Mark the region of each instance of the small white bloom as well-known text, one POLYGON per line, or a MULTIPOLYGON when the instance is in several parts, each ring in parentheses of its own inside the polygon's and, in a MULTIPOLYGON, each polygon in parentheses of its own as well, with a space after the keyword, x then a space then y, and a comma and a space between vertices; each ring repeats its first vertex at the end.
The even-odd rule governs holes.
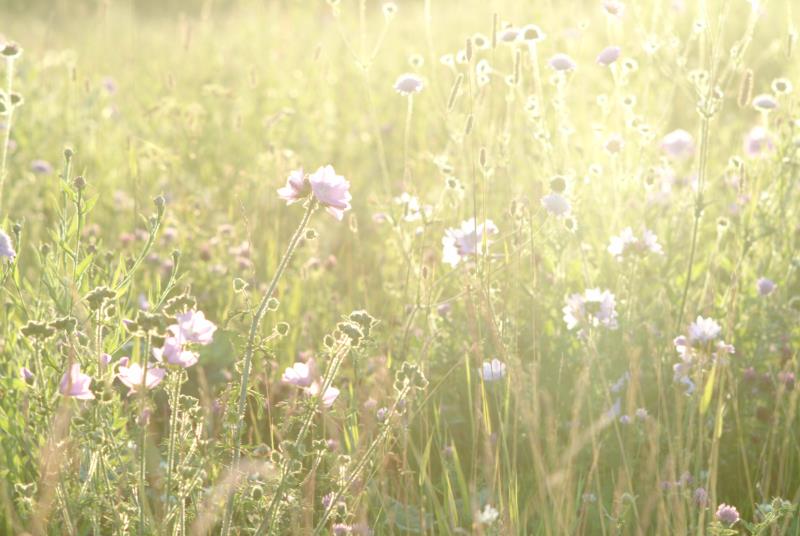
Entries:
POLYGON ((547 211, 556 216, 565 216, 569 214, 571 210, 571 206, 568 200, 563 195, 556 193, 551 193, 541 198, 541 204, 547 211))
POLYGON ((490 382, 500 380, 506 376, 506 364, 495 358, 490 362, 484 362, 480 370, 481 377, 486 382, 490 382))
POLYGON ((478 513, 478 520, 480 524, 487 525, 491 525, 497 520, 499 516, 499 512, 493 507, 489 504, 486 504, 481 512, 478 513))
POLYGON ((717 338, 721 331, 721 327, 716 321, 711 318, 705 318, 699 315, 695 321, 689 327, 689 340, 692 342, 698 342, 703 343, 708 342, 717 338))

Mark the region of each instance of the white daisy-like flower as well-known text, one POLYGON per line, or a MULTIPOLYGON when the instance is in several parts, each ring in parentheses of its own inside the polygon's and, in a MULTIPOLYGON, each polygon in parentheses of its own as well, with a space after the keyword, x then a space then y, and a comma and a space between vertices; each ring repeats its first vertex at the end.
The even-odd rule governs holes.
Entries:
POLYGON ((571 210, 571 206, 568 200, 563 195, 556 193, 551 193, 541 198, 541 204, 547 211, 553 215, 560 217, 568 215, 571 210))
POLYGON ((490 361, 485 361, 482 365, 480 372, 482 379, 486 382, 491 382, 500 380, 504 378, 506 374, 506 364, 500 361, 496 357, 490 361))
POLYGON ((717 338, 721 331, 721 326, 713 319, 709 317, 705 318, 699 315, 696 320, 689 327, 689 341, 703 343, 711 341, 717 338))
POLYGON ((489 504, 486 504, 482 511, 478 512, 477 518, 479 523, 483 525, 490 525, 496 522, 499 517, 499 511, 489 504))
POLYGON ((442 240, 443 250, 443 261, 454 267, 463 261, 483 253, 484 248, 488 248, 491 242, 491 236, 498 234, 499 230, 490 219, 477 225, 474 218, 462 222, 461 228, 450 228, 445 231, 445 235, 442 240))
POLYGON ((569 330, 579 327, 597 327, 601 326, 612 330, 618 327, 615 305, 615 296, 608 290, 601 290, 597 288, 586 289, 583 294, 572 294, 566 298, 566 304, 562 311, 564 320, 569 330))

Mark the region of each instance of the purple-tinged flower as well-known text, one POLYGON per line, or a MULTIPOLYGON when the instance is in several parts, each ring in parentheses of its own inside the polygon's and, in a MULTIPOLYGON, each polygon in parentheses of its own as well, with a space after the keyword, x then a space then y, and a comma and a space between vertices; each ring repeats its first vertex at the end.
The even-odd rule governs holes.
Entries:
POLYGON ((165 363, 186 368, 190 367, 197 363, 199 357, 197 353, 189 350, 184 349, 182 345, 176 337, 167 337, 161 348, 153 348, 152 353, 156 360, 160 363, 165 363))
POLYGON ((334 536, 345 536, 352 533, 352 526, 342 523, 336 523, 332 525, 332 532, 334 536))
POLYGON ((660 144, 662 149, 669 156, 676 159, 684 159, 693 155, 694 151, 694 141, 692 135, 688 132, 681 129, 677 129, 665 135, 660 144))
POLYGON ((212 342, 214 333, 217 328, 214 323, 206 319, 203 311, 191 310, 184 313, 176 315, 177 324, 169 326, 168 329, 174 336, 179 344, 188 342, 203 345, 207 345, 212 342))
POLYGON ((680 383, 684 385, 686 389, 685 394, 687 396, 691 396, 695 392, 696 388, 696 384, 687 376, 682 376, 679 380, 680 383))
POLYGON ((724 503, 719 505, 719 506, 714 516, 721 522, 730 526, 734 524, 739 521, 740 517, 739 513, 735 507, 724 503))
POLYGON ((345 211, 349 211, 351 207, 350 202, 352 197, 349 191, 350 184, 342 175, 337 175, 334 169, 331 165, 327 165, 320 168, 309 176, 309 180, 313 194, 317 201, 326 208, 326 211, 341 222, 345 211))
POLYGON ((460 228, 450 228, 445 230, 445 235, 442 239, 443 251, 442 261, 454 267, 470 258, 483 253, 491 245, 491 236, 498 234, 499 230, 492 221, 487 219, 484 223, 476 225, 475 218, 463 221, 460 228))
POLYGON ((498 41, 502 43, 512 43, 517 40, 520 34, 520 30, 518 28, 509 26, 500 31, 498 37, 498 41))
POLYGON ((110 363, 112 359, 111 355, 107 353, 102 353, 99 358, 99 362, 102 367, 108 366, 110 363))
POLYGON ((761 126, 755 126, 749 131, 744 140, 743 150, 748 157, 760 157, 767 156, 773 152, 775 148, 772 134, 765 128, 761 126))
POLYGON ((780 371, 777 376, 779 382, 783 384, 786 390, 793 390, 795 385, 796 376, 793 372, 789 371, 780 371))
POLYGON ((53 172, 53 168, 51 164, 45 160, 41 159, 36 159, 31 162, 31 171, 37 174, 44 174, 48 175, 53 172))
POLYGON ((165 369, 157 367, 153 364, 148 364, 146 375, 144 374, 144 370, 137 362, 129 366, 121 365, 118 368, 117 378, 130 389, 129 396, 140 390, 144 384, 145 389, 151 389, 157 386, 163 379, 166 373, 165 369))
POLYGON ((646 420, 649 416, 649 414, 646 408, 639 408, 635 410, 635 416, 640 420, 646 420))
POLYGON ((20 375, 24 382, 32 381, 35 378, 33 373, 29 368, 25 367, 21 367, 20 371, 20 375))
POLYGON ((309 358, 309 361, 305 363, 299 362, 294 363, 292 367, 287 367, 281 379, 282 383, 304 388, 311 386, 314 380, 315 373, 314 360, 309 358))
POLYGON ((755 109, 763 112, 767 112, 776 108, 777 108, 778 104, 777 100, 773 96, 769 94, 761 94, 754 97, 752 101, 752 104, 755 109))
POLYGON ((96 398, 90 389, 92 378, 88 375, 81 372, 80 363, 73 363, 70 367, 69 371, 62 376, 59 386, 59 391, 63 396, 72 397, 83 400, 87 400, 96 398))
POLYGON ((560 72, 572 71, 576 69, 577 65, 571 57, 566 54, 562 53, 558 53, 553 56, 549 59, 548 63, 553 70, 560 72))
POLYGON ((626 425, 630 424, 632 419, 631 418, 629 415, 622 415, 621 417, 620 415, 619 421, 621 424, 626 425))
POLYGON ((698 316, 695 322, 692 323, 689 327, 689 341, 703 343, 711 341, 717 338, 721 331, 720 325, 710 317, 706 318, 698 316))
POLYGON ((7 260, 11 262, 15 259, 16 255, 11 239, 4 231, 0 230, 0 262, 7 260))
POLYGON ((117 93, 118 89, 118 85, 116 81, 110 76, 106 76, 101 80, 101 85, 108 95, 113 95, 117 93))
POLYGON ((693 495, 693 500, 696 505, 701 507, 705 507, 707 505, 709 498, 707 491, 703 487, 699 487, 694 490, 693 495))
POLYGON ((500 380, 504 378, 506 374, 506 364, 495 358, 490 361, 484 361, 480 370, 480 374, 484 382, 492 382, 500 380))
POLYGON ((763 296, 767 296, 771 294, 775 290, 777 286, 773 281, 767 278, 762 277, 757 280, 756 287, 759 295, 763 296))
POLYGON ((641 239, 637 238, 630 227, 623 229, 619 236, 613 236, 607 249, 619 262, 632 255, 641 255, 649 252, 658 255, 663 254, 663 249, 659 243, 656 235, 651 231, 647 229, 644 230, 641 239))
POLYGON ((376 418, 378 422, 384 422, 388 419, 389 415, 389 409, 385 407, 382 407, 377 410, 376 414, 376 418))
POLYGON ((551 193, 541 198, 541 205, 551 214, 555 216, 560 217, 568 215, 571 210, 571 206, 568 200, 563 195, 556 193, 551 193))
POLYGON ((597 288, 589 288, 582 294, 572 294, 566 298, 566 304, 563 310, 563 318, 569 330, 579 327, 597 327, 601 326, 612 330, 617 328, 617 313, 615 309, 615 296, 608 290, 601 290, 597 288))
POLYGON ((607 47, 600 52, 596 58, 596 62, 600 65, 604 66, 608 66, 614 63, 620 56, 621 52, 621 48, 618 46, 612 46, 607 47))
POLYGON ((289 175, 285 186, 277 190, 280 199, 286 201, 288 205, 298 202, 307 197, 311 192, 311 187, 305 175, 303 168, 292 171, 289 175))
MULTIPOLYGON (((325 408, 331 407, 340 394, 340 390, 330 385, 320 397, 321 402, 325 408)), ((306 393, 310 396, 314 397, 320 395, 321 384, 315 380, 309 387, 305 389, 306 393)))
POLYGON ((625 4, 617 0, 605 0, 603 3, 603 8, 607 14, 621 18, 624 16, 625 8, 625 4))
POLYGON ((421 77, 412 73, 404 73, 398 77, 394 85, 394 89, 402 96, 409 96, 421 92, 424 87, 424 83, 421 77))

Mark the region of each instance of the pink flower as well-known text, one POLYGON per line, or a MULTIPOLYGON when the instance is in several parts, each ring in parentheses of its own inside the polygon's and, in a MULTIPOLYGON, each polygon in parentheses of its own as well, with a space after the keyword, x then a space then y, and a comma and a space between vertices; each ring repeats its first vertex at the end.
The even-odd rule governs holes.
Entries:
POLYGON ((606 66, 610 65, 616 61, 620 56, 621 52, 621 48, 618 46, 609 46, 600 52, 596 59, 596 62, 601 65, 606 66))
POLYGON ((576 69, 576 64, 572 58, 566 54, 562 53, 559 53, 550 58, 549 63, 550 67, 556 71, 571 71, 576 69))
POLYGON ((165 369, 157 367, 149 363, 145 377, 143 369, 137 362, 129 366, 118 366, 119 373, 116 375, 120 381, 130 389, 129 396, 141 389, 144 382, 144 389, 151 389, 158 385, 163 379, 166 373, 165 369))
POLYGON ((281 199, 286 201, 288 205, 298 202, 307 197, 311 192, 311 188, 310 184, 306 178, 303 168, 300 168, 291 172, 287 179, 286 186, 277 190, 278 194, 281 199))
MULTIPOLYGON (((320 398, 323 406, 327 408, 331 407, 340 394, 340 390, 334 387, 330 386, 325 391, 320 398)), ((310 396, 318 396, 320 392, 321 386, 320 382, 314 381, 305 391, 310 396)))
POLYGON ((625 4, 617 0, 605 0, 603 5, 604 9, 609 15, 615 16, 621 18, 624 14, 625 8, 625 4))
POLYGON ((758 293, 762 296, 767 296, 773 292, 777 286, 773 281, 767 278, 762 277, 757 280, 757 287, 758 293))
POLYGON ((491 236, 499 233, 498 229, 492 221, 488 220, 476 226, 475 218, 463 221, 460 228, 450 228, 445 231, 445 235, 442 239, 443 251, 443 261, 453 267, 470 257, 481 254, 490 244, 491 236))
POLYGON ((185 350, 176 337, 169 337, 164 342, 162 348, 154 348, 152 352, 157 361, 180 366, 184 368, 190 367, 197 363, 198 359, 198 354, 189 350, 185 350))
POLYGON ((217 328, 215 324, 206 319, 202 311, 191 310, 176 316, 178 323, 168 327, 168 329, 175 337, 180 344, 187 342, 195 343, 203 345, 207 345, 211 343, 213 339, 213 335, 217 328))
POLYGON ((719 506, 716 512, 715 517, 721 522, 728 525, 733 525, 739 520, 740 516, 736 508, 732 506, 723 503, 719 505, 719 506))
POLYGON ((351 209, 350 201, 352 198, 349 192, 350 183, 341 175, 337 175, 334 169, 331 165, 327 165, 320 168, 309 177, 312 191, 314 196, 320 204, 326 207, 326 210, 338 220, 342 220, 344 212, 351 209))
POLYGON ((661 142, 661 148, 671 157, 677 159, 682 159, 690 157, 694 152, 694 143, 692 135, 686 131, 681 129, 677 129, 665 135, 661 142))
POLYGON ((303 388, 311 386, 314 379, 314 362, 312 358, 307 363, 297 362, 291 367, 286 368, 281 380, 283 383, 303 388))
POLYGON ((73 363, 68 372, 63 375, 59 385, 59 391, 63 396, 72 397, 83 400, 95 399, 95 397, 89 388, 93 379, 86 374, 81 373, 79 363, 73 363))

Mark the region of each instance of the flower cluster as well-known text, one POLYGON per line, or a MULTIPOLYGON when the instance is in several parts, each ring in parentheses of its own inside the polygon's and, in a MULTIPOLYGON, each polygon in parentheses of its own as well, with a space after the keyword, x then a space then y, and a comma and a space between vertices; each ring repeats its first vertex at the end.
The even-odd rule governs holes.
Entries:
POLYGON ((663 251, 662 247, 659 243, 656 235, 648 229, 644 229, 641 238, 636 237, 631 227, 627 227, 621 231, 619 236, 612 237, 607 250, 619 261, 635 256, 640 256, 649 252, 658 255, 662 255, 663 251))
POLYGON ((721 332, 721 327, 714 319, 700 316, 689 326, 688 337, 682 334, 672 341, 681 360, 673 366, 674 375, 673 379, 686 387, 686 394, 691 395, 697 388, 690 376, 696 367, 702 367, 709 358, 713 361, 723 362, 725 356, 735 353, 735 348, 721 340, 718 340, 721 332))
POLYGON ((577 328, 597 327, 601 326, 612 330, 618 328, 615 296, 608 290, 601 290, 597 288, 586 289, 583 294, 574 293, 566 298, 566 304, 563 310, 563 318, 569 330, 577 328))

